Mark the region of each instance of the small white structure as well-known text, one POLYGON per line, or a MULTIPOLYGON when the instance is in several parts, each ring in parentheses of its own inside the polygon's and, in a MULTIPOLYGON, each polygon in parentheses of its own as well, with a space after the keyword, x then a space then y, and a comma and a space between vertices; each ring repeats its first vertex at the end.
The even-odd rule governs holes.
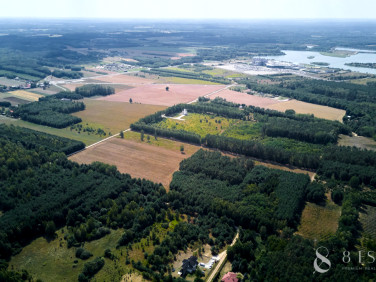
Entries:
POLYGON ((187 117, 188 113, 187 109, 184 109, 182 113, 185 117, 186 115, 187 117))

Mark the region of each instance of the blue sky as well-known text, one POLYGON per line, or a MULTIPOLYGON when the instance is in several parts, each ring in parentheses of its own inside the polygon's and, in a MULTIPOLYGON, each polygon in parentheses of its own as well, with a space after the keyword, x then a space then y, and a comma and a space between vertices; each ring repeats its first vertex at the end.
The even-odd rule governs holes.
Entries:
POLYGON ((218 0, 130 0, 62 0, 58 1, 50 0, 0 0, 0 17, 14 17, 59 18, 116 18, 127 19, 138 18, 143 19, 172 18, 200 19, 204 18, 211 19, 221 18, 230 19, 234 18, 249 19, 275 19, 308 18, 320 19, 326 18, 376 19, 376 0, 262 0, 228 0, 224 1, 218 0))

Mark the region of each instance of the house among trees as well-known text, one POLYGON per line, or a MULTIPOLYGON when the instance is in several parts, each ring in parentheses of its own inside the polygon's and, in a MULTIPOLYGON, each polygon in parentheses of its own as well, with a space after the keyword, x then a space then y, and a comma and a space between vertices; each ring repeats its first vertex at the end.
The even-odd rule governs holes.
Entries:
POLYGON ((192 256, 188 259, 183 260, 182 268, 181 269, 178 274, 184 277, 188 274, 191 274, 195 272, 198 264, 197 259, 197 257, 193 256, 192 256))
POLYGON ((224 282, 237 282, 240 280, 237 278, 237 274, 232 272, 228 272, 228 273, 224 275, 221 281, 224 282))
POLYGON ((188 114, 188 113, 187 109, 184 109, 182 113, 183 115, 187 116, 188 114))

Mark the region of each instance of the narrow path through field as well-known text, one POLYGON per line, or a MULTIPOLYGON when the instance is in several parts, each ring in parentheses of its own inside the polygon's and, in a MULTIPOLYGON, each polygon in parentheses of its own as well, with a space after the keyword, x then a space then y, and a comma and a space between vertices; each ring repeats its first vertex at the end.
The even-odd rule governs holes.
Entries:
MULTIPOLYGON (((211 273, 209 277, 204 281, 209 282, 213 281, 213 280, 216 275, 221 269, 223 263, 227 258, 227 250, 224 251, 218 255, 219 259, 218 263, 217 263, 215 268, 214 269, 211 273)), ((233 246, 236 242, 239 236, 239 231, 237 231, 237 233, 232 242, 230 246, 233 246)))

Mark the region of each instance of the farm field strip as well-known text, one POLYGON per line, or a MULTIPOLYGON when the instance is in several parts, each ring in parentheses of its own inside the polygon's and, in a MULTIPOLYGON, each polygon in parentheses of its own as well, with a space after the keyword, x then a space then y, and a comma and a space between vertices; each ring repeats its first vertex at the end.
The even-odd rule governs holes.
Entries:
POLYGON ((45 96, 38 94, 34 93, 23 90, 18 90, 10 92, 7 93, 18 98, 20 98, 24 100, 31 101, 38 101, 39 98, 45 96))
MULTIPOLYGON (((249 95, 249 94, 226 89, 226 90, 220 92, 219 94, 215 93, 217 95, 210 95, 210 98, 215 98, 217 97, 225 99, 228 101, 235 103, 249 105, 260 107, 264 108, 270 105, 279 104, 277 103, 282 103, 282 101, 275 99, 262 97, 253 95, 249 95)), ((229 85, 229 87, 233 87, 235 85, 229 85)))
MULTIPOLYGON (((184 159, 189 157, 192 154, 183 154, 178 150, 173 150, 150 145, 146 143, 139 143, 134 141, 118 138, 109 138, 104 142, 96 143, 95 145, 85 149, 84 151, 70 157, 70 160, 80 163, 84 163, 88 164, 97 161, 117 166, 118 170, 123 173, 127 173, 136 178, 145 178, 153 181, 157 183, 162 183, 167 190, 173 174, 179 167, 180 162, 184 159)), ((198 146, 196 151, 200 148, 198 146)))
POLYGON ((211 94, 218 90, 221 90, 228 86, 218 85, 183 85, 177 84, 173 85, 167 84, 149 84, 123 91, 113 95, 98 98, 98 100, 122 102, 128 102, 131 98, 134 103, 150 104, 155 105, 171 106, 180 103, 190 103, 197 101, 198 97, 202 96, 206 96, 211 94), (166 87, 170 87, 167 91, 166 87))
POLYGON ((293 109, 296 113, 303 114, 314 114, 315 117, 331 120, 336 120, 342 122, 342 119, 346 113, 346 111, 326 106, 318 105, 304 102, 296 100, 291 100, 283 102, 267 105, 266 108, 280 111, 284 112, 288 109, 293 109))

